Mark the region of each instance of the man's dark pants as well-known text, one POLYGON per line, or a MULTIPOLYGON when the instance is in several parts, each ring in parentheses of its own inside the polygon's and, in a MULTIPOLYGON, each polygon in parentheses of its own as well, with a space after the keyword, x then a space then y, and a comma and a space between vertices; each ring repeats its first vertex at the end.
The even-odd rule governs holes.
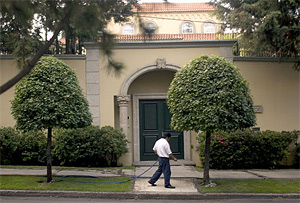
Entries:
POLYGON ((170 178, 171 174, 169 158, 165 158, 159 157, 159 166, 157 170, 152 177, 149 182, 152 184, 156 182, 160 177, 163 172, 164 175, 165 186, 170 186, 170 178))

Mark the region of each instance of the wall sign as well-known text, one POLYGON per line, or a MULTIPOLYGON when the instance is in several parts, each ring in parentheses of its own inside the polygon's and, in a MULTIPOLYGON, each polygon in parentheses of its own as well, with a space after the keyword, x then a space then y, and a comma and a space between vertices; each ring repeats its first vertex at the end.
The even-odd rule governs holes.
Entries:
POLYGON ((260 105, 254 105, 254 112, 257 113, 262 113, 263 111, 263 107, 260 105))

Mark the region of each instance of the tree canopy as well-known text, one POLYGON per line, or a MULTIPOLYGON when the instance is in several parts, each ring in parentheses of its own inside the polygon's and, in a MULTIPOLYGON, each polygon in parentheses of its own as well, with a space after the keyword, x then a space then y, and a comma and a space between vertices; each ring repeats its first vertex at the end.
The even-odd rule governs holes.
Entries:
MULTIPOLYGON (((276 56, 285 57, 300 57, 300 1, 296 0, 212 0, 212 2, 217 8, 216 13, 220 20, 224 21, 223 29, 228 28, 236 30, 241 34, 241 39, 239 42, 239 46, 245 50, 249 50, 255 52, 266 52, 276 56)), ((297 67, 299 70, 299 65, 300 61, 298 61, 297 67)))
POLYGON ((200 130, 213 132, 215 130, 221 130, 228 131, 240 128, 247 128, 255 124, 255 116, 253 108, 253 103, 247 83, 242 77, 237 68, 222 57, 204 55, 194 59, 187 64, 180 70, 176 73, 168 91, 167 103, 172 115, 171 125, 174 129, 179 131, 188 130, 193 130, 197 132, 200 130))
POLYGON ((121 0, 62 0, 58 1, 48 0, 14 0, 10 1, 0 1, 1 22, 0 35, 0 43, 1 45, 0 52, 7 52, 12 53, 19 58, 19 63, 23 68, 19 74, 0 87, 0 93, 4 92, 15 84, 23 77, 30 72, 41 56, 46 53, 49 48, 57 38, 58 34, 63 30, 67 38, 70 37, 74 40, 78 39, 98 41, 100 38, 103 43, 102 49, 108 57, 109 65, 118 70, 120 69, 120 64, 113 61, 110 56, 112 47, 112 38, 110 34, 106 32, 106 25, 112 20, 116 23, 124 22, 133 14, 132 9, 137 3, 137 0, 129 0, 125 1, 121 0), (42 30, 49 32, 53 32, 51 39, 47 39, 43 42, 41 35, 42 30))
POLYGON ((82 127, 90 125, 92 120, 91 115, 88 109, 88 104, 84 96, 74 71, 63 62, 52 56, 42 57, 29 75, 20 81, 16 86, 15 95, 11 103, 12 104, 11 108, 13 117, 16 119, 16 127, 24 131, 36 130, 35 131, 48 129, 49 127, 54 128, 73 128, 82 127))

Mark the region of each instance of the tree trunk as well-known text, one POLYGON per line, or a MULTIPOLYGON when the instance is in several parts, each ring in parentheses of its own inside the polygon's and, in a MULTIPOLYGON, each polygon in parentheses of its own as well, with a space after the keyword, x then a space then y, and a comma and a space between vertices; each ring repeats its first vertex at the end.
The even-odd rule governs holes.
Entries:
POLYGON ((71 41, 71 52, 72 54, 76 54, 76 40, 74 36, 72 36, 71 41))
POLYGON ((65 33, 65 48, 66 46, 65 54, 70 54, 70 39, 69 34, 70 36, 69 31, 69 26, 67 26, 65 33))
POLYGON ((82 53, 82 45, 81 47, 82 42, 80 36, 78 42, 78 48, 80 56, 82 53))
POLYGON ((51 150, 52 134, 52 128, 50 127, 48 128, 47 145, 47 149, 46 153, 47 159, 47 181, 48 183, 52 181, 52 161, 51 150))
POLYGON ((211 132, 206 132, 205 150, 205 155, 204 170, 203 179, 204 185, 206 185, 210 184, 209 171, 209 167, 210 151, 211 134, 211 132))
POLYGON ((59 54, 59 42, 58 37, 56 37, 55 48, 55 54, 59 55, 57 54, 59 54))

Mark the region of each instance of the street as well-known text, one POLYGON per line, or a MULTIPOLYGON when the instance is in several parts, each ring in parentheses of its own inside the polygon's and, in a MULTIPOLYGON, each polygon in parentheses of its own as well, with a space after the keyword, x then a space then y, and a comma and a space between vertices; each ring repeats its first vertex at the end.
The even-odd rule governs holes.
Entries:
MULTIPOLYGON (((165 203, 169 202, 176 203, 181 203, 184 201, 182 200, 157 200, 153 199, 145 200, 131 200, 121 199, 123 200, 115 199, 100 199, 78 198, 65 198, 43 197, 2 197, 4 196, 0 197, 0 202, 3 203, 41 203, 39 202, 48 203, 54 203, 58 202, 65 203, 86 203, 84 202, 91 203, 101 202, 104 203, 118 203, 122 202, 129 203, 165 203)), ((205 203, 218 203, 222 202, 239 203, 271 203, 269 202, 276 203, 299 203, 299 199, 228 199, 224 200, 184 200, 185 203, 200 203, 198 202, 205 203)))

